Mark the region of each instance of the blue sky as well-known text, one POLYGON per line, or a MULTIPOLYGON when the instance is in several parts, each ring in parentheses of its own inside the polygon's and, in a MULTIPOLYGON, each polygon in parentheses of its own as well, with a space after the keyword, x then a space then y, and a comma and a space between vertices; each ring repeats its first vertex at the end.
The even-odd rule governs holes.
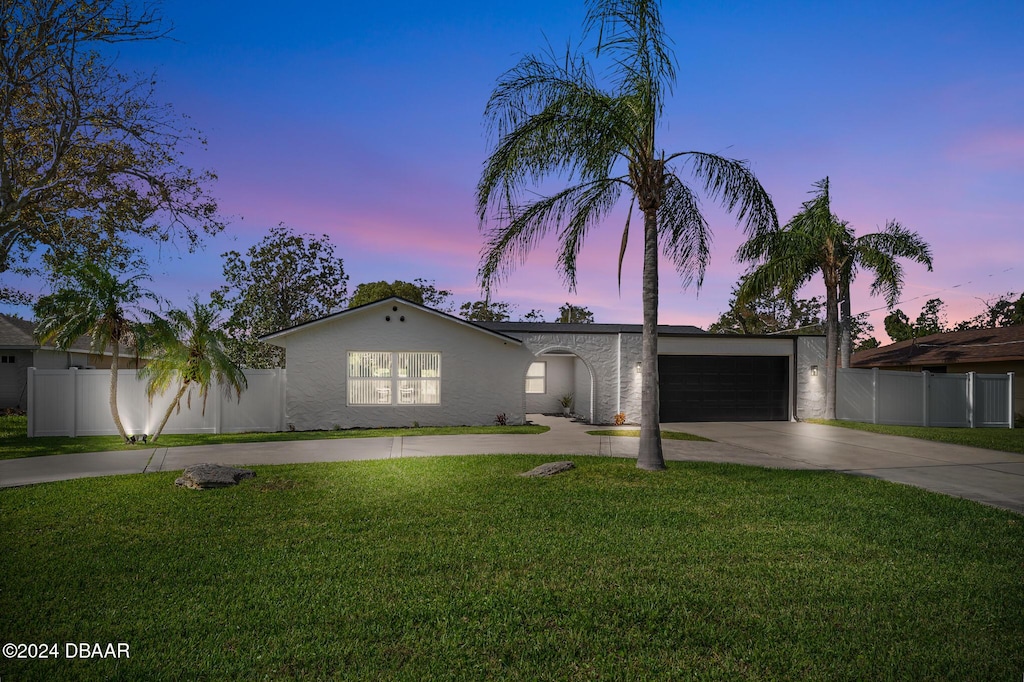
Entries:
MULTIPOLYGON (((247 248, 280 221, 299 231, 329 234, 350 273, 350 290, 360 281, 425 278, 454 291, 458 301, 479 298, 475 277, 481 241, 472 196, 489 144, 481 113, 498 77, 525 53, 579 42, 585 6, 579 0, 422 3, 297 2, 284 13, 279 2, 203 3, 184 0, 164 4, 163 13, 174 26, 174 41, 120 46, 119 68, 157 72, 160 95, 208 137, 208 147, 190 152, 190 163, 219 173, 213 192, 232 224, 199 255, 164 251, 153 264, 155 290, 181 304, 192 293, 203 296, 220 284, 221 251, 247 248)), ((677 85, 667 104, 660 143, 668 152, 693 149, 747 159, 776 204, 782 222, 797 212, 817 179, 831 177, 834 211, 863 234, 894 219, 919 232, 934 248, 935 272, 908 264, 903 309, 913 317, 928 297, 944 298, 951 322, 978 313, 982 299, 1024 287, 1024 3, 1019 2, 666 3, 663 13, 679 64, 677 85)), ((631 242, 620 295, 614 282, 617 252, 626 206, 587 241, 580 262, 577 293, 569 294, 554 269, 553 243, 544 244, 493 293, 523 313, 537 307, 552 316, 566 300, 592 309, 598 322, 640 322, 640 239, 631 242)), ((683 290, 668 264, 662 270, 662 322, 707 325, 719 316, 742 269, 732 258, 742 236, 733 219, 705 201, 715 236, 711 265, 701 291, 683 290)), ((869 296, 864 276, 853 291, 854 312, 885 307, 869 296)), ((881 341, 883 309, 871 316, 881 341)))

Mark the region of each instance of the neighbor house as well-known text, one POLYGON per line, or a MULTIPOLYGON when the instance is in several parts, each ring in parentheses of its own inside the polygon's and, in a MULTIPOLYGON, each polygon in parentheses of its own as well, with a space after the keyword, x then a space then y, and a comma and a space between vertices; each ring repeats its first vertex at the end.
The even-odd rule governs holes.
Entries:
MULTIPOLYGON (((28 368, 48 369, 88 368, 109 369, 111 365, 111 353, 98 354, 91 353, 91 340, 85 336, 81 337, 66 350, 60 350, 51 344, 45 345, 39 344, 34 337, 35 323, 0 313, 0 409, 6 408, 25 409, 27 397, 26 381, 28 368)), ((119 359, 119 367, 136 367, 135 356, 126 356, 119 359)))
POLYGON ((850 361, 853 368, 874 368, 917 372, 1001 374, 1011 372, 1015 373, 1014 392, 1014 414, 1024 414, 1024 325, 957 331, 925 336, 855 353, 850 361))
MULTIPOLYGON (((618 413, 631 423, 640 421, 641 325, 530 323, 521 322, 473 323, 400 298, 388 298, 264 336, 263 341, 286 349, 286 420, 298 430, 385 426, 491 424, 501 414, 511 423, 523 423, 528 413, 560 413, 560 398, 572 395, 572 413, 591 423, 612 423, 618 413)), ((822 416, 824 403, 824 355, 823 336, 740 336, 712 335, 690 326, 659 326, 659 362, 662 421, 786 420, 822 416)))

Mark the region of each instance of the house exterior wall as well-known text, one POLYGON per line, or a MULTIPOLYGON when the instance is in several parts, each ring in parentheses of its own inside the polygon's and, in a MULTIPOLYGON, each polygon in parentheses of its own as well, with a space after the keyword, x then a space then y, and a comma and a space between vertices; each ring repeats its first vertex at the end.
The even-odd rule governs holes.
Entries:
POLYGON ((825 418, 825 384, 826 380, 825 365, 825 337, 802 336, 796 340, 796 361, 792 363, 795 367, 796 409, 795 417, 800 420, 825 418), (812 376, 812 368, 818 366, 817 376, 812 376))
POLYGON ((572 390, 574 398, 572 408, 573 414, 577 415, 588 421, 592 421, 590 413, 592 382, 589 370, 583 361, 574 357, 572 361, 574 372, 573 376, 574 380, 572 390))
POLYGON ((524 377, 533 354, 518 344, 445 318, 438 314, 400 302, 383 306, 368 306, 336 320, 328 319, 280 338, 274 342, 285 347, 288 372, 286 420, 298 430, 385 426, 436 425, 493 424, 497 414, 504 413, 511 424, 525 421, 524 377), (441 353, 440 403, 436 405, 347 405, 347 355, 349 351, 425 351, 441 353))
POLYGON ((573 356, 565 355, 544 355, 534 359, 546 363, 546 391, 542 394, 526 394, 526 413, 553 414, 558 414, 562 412, 560 400, 562 396, 574 391, 574 367, 573 356))

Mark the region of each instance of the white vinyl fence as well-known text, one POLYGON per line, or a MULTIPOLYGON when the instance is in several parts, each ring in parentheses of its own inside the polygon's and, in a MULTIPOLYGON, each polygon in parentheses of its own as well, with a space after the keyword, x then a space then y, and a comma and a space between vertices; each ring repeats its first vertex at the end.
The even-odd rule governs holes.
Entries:
MULTIPOLYGON (((109 407, 110 370, 48 370, 29 368, 27 389, 28 437, 107 435, 117 435, 109 407)), ((248 386, 239 399, 219 387, 211 387, 205 407, 196 387, 192 388, 191 406, 188 405, 188 391, 182 398, 180 412, 173 412, 164 429, 163 433, 233 433, 249 431, 282 431, 285 425, 285 369, 273 370, 245 370, 248 386)), ((176 387, 154 398, 151 404, 146 395, 146 382, 138 379, 135 370, 118 370, 118 408, 122 422, 129 435, 153 434, 175 395, 176 387)))
POLYGON ((880 424, 949 427, 992 427, 1013 428, 1013 408, 1014 374, 934 374, 929 372, 885 371, 874 369, 838 369, 836 410, 838 419, 880 424))

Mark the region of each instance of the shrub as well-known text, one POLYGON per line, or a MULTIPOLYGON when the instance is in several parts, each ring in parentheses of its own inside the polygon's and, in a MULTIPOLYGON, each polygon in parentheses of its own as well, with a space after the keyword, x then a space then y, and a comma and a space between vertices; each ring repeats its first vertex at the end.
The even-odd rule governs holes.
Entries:
POLYGON ((508 426, 508 419, 506 413, 498 413, 495 418, 495 424, 499 426, 508 426))
POLYGON ((614 415, 614 424, 618 426, 624 425, 626 422, 626 416, 624 412, 620 412, 614 415))

